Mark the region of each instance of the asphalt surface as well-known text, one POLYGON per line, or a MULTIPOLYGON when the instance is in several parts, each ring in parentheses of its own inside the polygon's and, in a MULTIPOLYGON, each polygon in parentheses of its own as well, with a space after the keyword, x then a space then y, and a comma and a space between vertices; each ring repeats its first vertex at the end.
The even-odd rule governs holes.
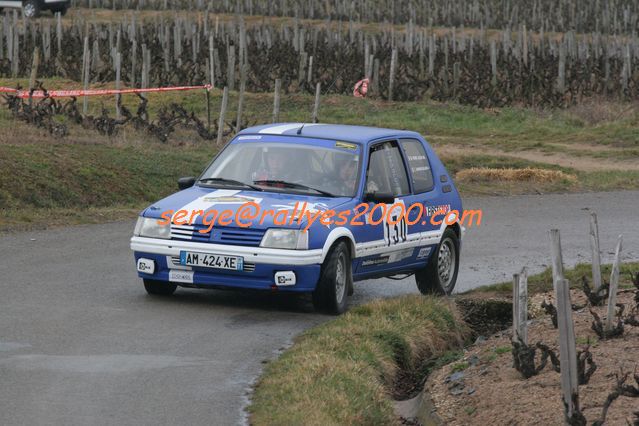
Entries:
MULTIPOLYGON (((148 297, 136 275, 128 246, 133 222, 0 235, 0 425, 172 424, 217 425, 244 423, 244 410, 251 385, 260 372, 263 360, 272 359, 298 332, 331 318, 313 313, 308 300, 261 294, 179 289, 174 297, 165 301, 148 297)), ((589 211, 598 212, 603 261, 610 262, 617 236, 624 233, 623 259, 639 260, 639 192, 478 198, 465 199, 465 208, 483 208, 483 226, 468 229, 463 245, 458 290, 462 291, 493 282, 507 280, 524 265, 534 273, 550 263, 546 230, 560 228, 566 266, 589 260, 589 211)), ((358 304, 371 299, 417 292, 411 277, 403 281, 379 280, 357 283, 352 303, 358 304)))

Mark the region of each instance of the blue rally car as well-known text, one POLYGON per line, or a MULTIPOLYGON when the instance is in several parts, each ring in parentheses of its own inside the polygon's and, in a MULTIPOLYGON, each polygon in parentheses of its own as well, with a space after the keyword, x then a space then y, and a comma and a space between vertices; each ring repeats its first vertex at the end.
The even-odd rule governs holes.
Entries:
POLYGON ((243 130, 217 155, 199 178, 181 178, 178 183, 180 191, 148 207, 138 219, 131 242, 139 274, 148 293, 155 295, 171 295, 178 287, 274 290, 311 293, 317 309, 335 314, 344 312, 355 281, 413 273, 421 293, 449 294, 453 291, 457 277, 463 228, 453 220, 443 220, 443 213, 462 212, 461 198, 447 171, 430 146, 417 132, 343 125, 292 123, 257 126, 243 130))

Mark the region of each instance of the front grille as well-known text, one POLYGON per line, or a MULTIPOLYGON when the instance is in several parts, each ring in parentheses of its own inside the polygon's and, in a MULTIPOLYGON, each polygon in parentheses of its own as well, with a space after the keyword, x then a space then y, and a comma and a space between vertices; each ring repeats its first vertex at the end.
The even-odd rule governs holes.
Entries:
MULTIPOLYGON (((167 263, 170 269, 191 269, 193 268, 181 265, 179 256, 167 256, 167 263)), ((243 265, 243 272, 254 272, 256 267, 254 263, 250 263, 244 262, 243 265)))
POLYGON ((184 240, 194 241, 199 242, 207 242, 210 240, 211 234, 210 232, 200 232, 208 229, 208 226, 200 225, 196 224, 190 225, 179 225, 171 224, 171 239, 184 240))
POLYGON ((251 246, 255 247, 259 246, 265 233, 265 230, 258 230, 246 228, 237 228, 227 227, 213 228, 213 231, 199 232, 208 230, 208 226, 198 224, 188 225, 179 225, 171 224, 171 239, 178 240, 185 240, 199 242, 211 242, 221 244, 247 246, 251 246))
POLYGON ((232 228, 226 227, 224 228, 215 228, 213 231, 212 241, 219 244, 223 244, 247 246, 259 246, 265 233, 265 230, 258 230, 246 228, 232 228))

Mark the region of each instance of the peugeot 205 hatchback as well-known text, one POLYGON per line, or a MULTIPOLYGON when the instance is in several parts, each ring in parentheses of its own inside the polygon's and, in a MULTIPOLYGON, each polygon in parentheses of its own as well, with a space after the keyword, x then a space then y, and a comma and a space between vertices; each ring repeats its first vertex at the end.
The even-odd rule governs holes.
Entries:
POLYGON ((442 220, 444 212, 462 212, 461 199, 447 171, 427 142, 416 132, 356 126, 292 123, 258 126, 243 130, 221 150, 199 178, 180 178, 180 191, 148 207, 138 219, 131 243, 139 274, 149 295, 171 295, 178 287, 273 290, 312 293, 314 305, 319 309, 337 314, 344 312, 355 281, 413 273, 421 293, 452 293, 456 282, 459 264, 462 228, 456 221, 442 220))

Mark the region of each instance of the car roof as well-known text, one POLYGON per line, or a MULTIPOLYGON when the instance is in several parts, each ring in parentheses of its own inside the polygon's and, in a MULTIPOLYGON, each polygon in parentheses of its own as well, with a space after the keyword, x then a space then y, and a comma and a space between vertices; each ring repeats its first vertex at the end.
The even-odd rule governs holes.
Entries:
POLYGON ((409 131, 363 126, 317 123, 276 123, 272 124, 256 126, 242 130, 238 135, 258 134, 281 135, 297 136, 321 139, 341 140, 353 142, 365 143, 374 140, 391 137, 419 137, 419 133, 409 131), (296 134, 302 126, 304 126, 300 135, 296 134))

